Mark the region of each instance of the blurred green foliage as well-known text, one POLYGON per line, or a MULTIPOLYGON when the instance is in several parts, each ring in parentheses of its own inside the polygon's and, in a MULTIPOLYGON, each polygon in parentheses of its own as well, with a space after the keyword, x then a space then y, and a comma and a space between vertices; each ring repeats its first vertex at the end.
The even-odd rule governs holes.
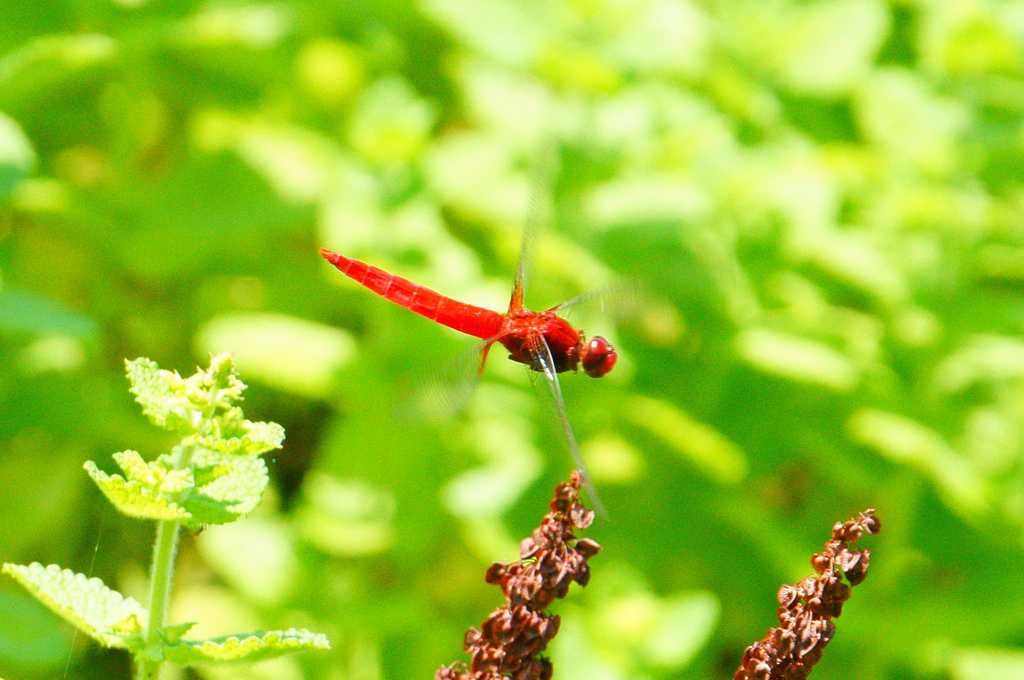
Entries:
MULTIPOLYGON (((370 294, 318 258, 319 245, 365 260, 457 298, 504 309, 529 208, 532 169, 547 155, 557 167, 526 302, 542 308, 618 278, 643 279, 646 297, 623 316, 583 316, 580 326, 610 336, 622 353, 621 367, 601 381, 564 377, 569 412, 612 518, 587 532, 603 545, 590 586, 556 607, 564 621, 553 651, 557 678, 730 678, 743 649, 775 622, 777 586, 802 578, 833 523, 875 506, 883 522, 870 577, 849 603, 817 674, 835 679, 1024 677, 1024 464, 1024 3, 1019 0, 425 0, 418 2, 115 0, 0 1, 0 561, 60 563, 139 597, 152 536, 109 512, 80 468, 87 458, 112 471, 111 453, 131 447, 153 458, 170 446, 136 413, 121 374, 122 359, 147 356, 187 374, 212 351, 232 351, 247 383, 247 415, 284 424, 289 438, 271 465, 272 494, 246 522, 209 529, 183 545, 173 619, 202 621, 198 636, 292 623, 329 634, 334 650, 233 670, 204 668, 202 678, 423 678, 460 657, 463 632, 501 602, 482 576, 489 561, 512 559, 571 465, 556 427, 522 371, 495 352, 468 411, 444 423, 405 418, 400 407, 419 381, 473 344, 370 294)), ((126 658, 90 648, 9 582, 0 583, 0 677, 127 678, 126 658)))

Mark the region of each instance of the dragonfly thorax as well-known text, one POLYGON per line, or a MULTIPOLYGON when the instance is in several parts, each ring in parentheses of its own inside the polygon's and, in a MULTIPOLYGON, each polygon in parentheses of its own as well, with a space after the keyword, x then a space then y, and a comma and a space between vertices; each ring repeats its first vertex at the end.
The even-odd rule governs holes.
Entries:
POLYGON ((499 341, 509 352, 509 359, 528 365, 535 371, 545 372, 539 354, 544 351, 538 339, 543 338, 551 357, 556 372, 575 371, 582 364, 585 372, 593 377, 601 377, 613 368, 617 356, 612 346, 600 336, 595 337, 588 344, 582 332, 574 328, 553 311, 535 312, 525 309, 520 309, 509 313, 502 336, 499 341))

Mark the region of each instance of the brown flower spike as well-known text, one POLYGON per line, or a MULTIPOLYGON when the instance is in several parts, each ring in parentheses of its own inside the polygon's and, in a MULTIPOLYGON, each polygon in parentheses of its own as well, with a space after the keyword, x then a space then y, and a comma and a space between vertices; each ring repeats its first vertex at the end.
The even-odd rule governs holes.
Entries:
POLYGON ((576 539, 574 529, 586 529, 594 520, 594 513, 580 504, 578 498, 582 478, 579 472, 573 471, 569 482, 557 485, 550 507, 551 512, 544 517, 539 528, 520 544, 520 560, 512 564, 494 563, 486 573, 486 583, 501 585, 507 603, 492 613, 479 629, 469 629, 463 647, 473 656, 470 666, 460 663, 438 669, 435 680, 550 680, 552 673, 552 663, 539 655, 558 632, 560 619, 542 611, 556 599, 565 596, 572 581, 585 587, 591 575, 586 561, 601 550, 601 546, 590 539, 576 539))
POLYGON ((854 551, 847 546, 859 539, 865 533, 876 534, 882 526, 872 509, 863 511, 854 519, 834 525, 831 540, 827 541, 823 552, 812 556, 811 564, 819 574, 806 577, 795 586, 783 585, 778 592, 780 627, 771 629, 763 639, 747 648, 740 667, 733 680, 802 680, 809 675, 835 631, 833 619, 841 614, 843 604, 850 596, 851 588, 862 582, 868 573, 870 550, 854 551), (842 582, 844 574, 849 584, 842 582))

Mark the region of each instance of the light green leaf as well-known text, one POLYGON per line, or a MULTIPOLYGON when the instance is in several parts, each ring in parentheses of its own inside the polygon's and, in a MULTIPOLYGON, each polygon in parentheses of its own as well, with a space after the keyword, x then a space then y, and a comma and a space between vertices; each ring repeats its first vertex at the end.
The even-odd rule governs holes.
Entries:
MULTIPOLYGON (((667 670, 681 671, 706 647, 713 634, 720 615, 721 605, 712 593, 700 591, 686 591, 663 597, 653 594, 638 574, 625 565, 618 565, 618 572, 604 581, 595 582, 593 617, 590 622, 592 650, 576 649, 573 653, 601 659, 601 669, 610 672, 609 677, 629 677, 628 668, 640 670, 640 675, 652 677, 663 676, 667 670)), ((556 642, 560 647, 564 642, 560 636, 556 642)), ((566 650, 562 648, 560 656, 565 659, 566 650)))
POLYGON ((801 7, 788 30, 780 30, 781 52, 786 63, 785 74, 791 85, 802 92, 821 95, 838 95, 846 91, 870 70, 875 56, 887 35, 890 20, 887 5, 879 0, 825 0, 801 7))
POLYGON ((537 53, 541 44, 545 28, 553 25, 552 4, 535 0, 426 0, 421 9, 464 44, 505 65, 525 66, 537 53))
POLYGON ((838 279, 863 291, 884 306, 892 308, 905 303, 910 297, 909 286, 903 271, 893 259, 891 253, 887 252, 891 246, 885 242, 874 244, 861 233, 850 233, 838 230, 828 231, 822 238, 803 245, 802 257, 838 279))
POLYGON ((214 499, 199 492, 190 496, 183 501, 188 509, 190 517, 186 522, 188 527, 194 531, 198 531, 207 525, 219 525, 231 523, 240 518, 241 514, 230 512, 230 502, 214 499))
POLYGON ((325 105, 336 106, 350 99, 363 83, 365 76, 364 56, 348 42, 324 36, 306 40, 296 58, 296 74, 298 83, 325 105))
POLYGON ((669 668, 684 668, 704 646, 711 637, 719 618, 721 606, 718 599, 712 593, 697 591, 682 593, 660 602, 656 626, 644 642, 646 656, 653 665, 669 668))
POLYGON ((212 357, 208 370, 199 370, 187 379, 182 378, 178 373, 159 369, 157 363, 145 358, 126 362, 127 374, 137 401, 142 405, 144 413, 159 427, 184 433, 191 433, 203 428, 217 415, 221 420, 218 432, 224 429, 225 423, 232 430, 235 423, 241 421, 242 411, 236 407, 246 386, 239 379, 234 368, 234 361, 229 354, 223 353, 212 357))
POLYGON ((387 491, 375 488, 364 482, 353 480, 342 481, 320 472, 311 474, 302 488, 302 501, 295 513, 296 526, 304 539, 328 554, 344 558, 369 555, 387 549, 395 540, 395 501, 387 491))
POLYGON ((127 376, 131 385, 130 390, 135 396, 143 411, 156 426, 170 430, 187 430, 193 426, 190 417, 190 404, 184 396, 184 382, 177 374, 162 370, 151 359, 140 358, 133 361, 126 361, 127 376))
POLYGON ((964 101, 941 96, 929 84, 926 79, 909 70, 889 68, 877 70, 863 81, 855 101, 858 124, 865 138, 904 162, 908 162, 925 172, 940 174, 951 171, 960 162, 961 146, 960 134, 969 126, 971 119, 969 109, 964 101))
POLYGON ((185 666, 189 666, 202 663, 244 661, 248 662, 264 660, 300 651, 316 649, 325 650, 330 649, 329 639, 324 634, 316 634, 304 629, 289 629, 281 631, 259 632, 248 635, 234 635, 200 641, 183 641, 167 647, 164 651, 166 660, 185 666))
POLYGON ((184 521, 195 530, 206 524, 221 524, 233 521, 252 510, 259 502, 268 482, 266 465, 257 455, 281 446, 284 436, 284 429, 278 424, 245 420, 237 404, 245 387, 236 374, 233 359, 226 353, 211 358, 210 367, 184 379, 175 373, 159 369, 156 363, 144 358, 127 362, 128 375, 137 398, 144 410, 157 425, 192 433, 169 454, 147 464, 134 450, 114 455, 127 477, 107 475, 88 462, 87 470, 111 501, 127 514, 140 517, 184 521))
POLYGON ((236 405, 242 399, 242 393, 246 387, 239 378, 235 369, 235 362, 231 354, 224 352, 211 356, 209 368, 205 371, 200 370, 188 379, 191 388, 200 390, 202 396, 210 406, 228 408, 236 405))
POLYGON ((730 42, 758 68, 773 71, 792 89, 801 93, 820 96, 838 96, 844 94, 871 70, 876 55, 887 36, 890 19, 888 5, 880 0, 824 0, 803 4, 786 1, 764 0, 760 2, 730 2, 726 13, 730 19, 723 27, 730 42))
POLYGON ((243 434, 227 438, 223 438, 215 436, 198 436, 192 439, 197 445, 210 450, 233 455, 257 455, 272 450, 281 448, 285 437, 285 432, 283 427, 276 423, 270 422, 255 422, 244 420, 239 427, 243 434))
POLYGON ((458 79, 462 92, 461 96, 468 115, 483 129, 500 129, 507 138, 521 141, 525 149, 536 148, 537 142, 550 126, 550 104, 548 93, 541 83, 525 74, 512 73, 493 63, 476 60, 467 60, 453 64, 453 76, 458 79))
POLYGON ((941 363, 935 371, 932 384, 937 391, 946 395, 957 394, 977 384, 1001 385, 1024 379, 1024 342, 1014 337, 995 335, 979 335, 972 338, 963 346, 950 353, 941 363))
POLYGON ((189 512, 162 493, 158 489, 137 480, 127 480, 119 475, 109 475, 102 471, 90 460, 84 464, 85 469, 111 503, 126 515, 143 519, 187 521, 190 517, 189 512))
POLYGON ((859 380, 859 370, 849 359, 838 351, 818 341, 764 328, 750 328, 740 332, 735 341, 736 351, 747 362, 762 371, 797 381, 817 384, 841 392, 851 390, 859 380))
POLYGON ((694 464, 717 481, 728 484, 738 482, 747 475, 748 465, 744 452, 735 444, 715 429, 694 419, 667 401, 635 395, 627 403, 625 411, 630 421, 648 430, 675 450, 682 457, 694 464))
POLYGON ((231 472, 231 468, 224 464, 215 464, 208 466, 200 466, 194 465, 192 466, 196 487, 201 488, 211 483, 215 480, 231 472))
POLYGON ((180 24, 176 36, 182 45, 204 47, 239 46, 255 50, 268 49, 281 41, 293 29, 294 19, 288 5, 284 3, 266 2, 247 5, 212 4, 180 24))
POLYGON ((249 431, 241 437, 246 453, 255 454, 281 448, 285 437, 284 428, 279 424, 271 422, 259 422, 245 421, 244 425, 249 431))
POLYGON ((140 603, 106 587, 100 579, 87 577, 55 565, 44 566, 38 563, 27 565, 3 564, 3 571, 12 576, 50 609, 105 646, 133 650, 142 648, 142 632, 147 613, 140 603))
POLYGON ((350 360, 354 353, 355 343, 348 333, 328 326, 281 314, 259 313, 230 313, 212 319, 197 333, 196 346, 205 351, 217 348, 228 348, 235 354, 239 367, 249 376, 261 379, 274 386, 309 397, 325 397, 330 393, 334 372, 350 360))
POLYGON ((435 107, 430 101, 417 96, 414 89, 403 80, 396 77, 386 77, 377 81, 367 89, 360 99, 352 116, 349 129, 349 141, 362 157, 379 164, 388 164, 410 162, 415 159, 430 139, 430 133, 436 117, 435 107))
POLYGON ((10 330, 49 335, 64 335, 86 339, 96 336, 97 328, 92 320, 66 307, 54 300, 40 296, 32 292, 11 288, 5 288, 0 291, 0 327, 10 330))
MULTIPOLYGON (((220 527, 215 531, 206 531, 196 537, 197 545, 206 565, 237 592, 245 593, 245 602, 263 607, 280 607, 293 600, 292 596, 301 586, 302 562, 297 549, 294 524, 260 514, 242 521, 220 527)), ((193 615, 201 618, 202 610, 193 615)))
POLYGON ((443 201, 471 219, 518 229, 522 227, 530 201, 530 184, 528 176, 516 167, 516 149, 505 134, 472 131, 451 134, 433 143, 426 154, 427 174, 431 187, 443 201))
POLYGON ((155 462, 147 463, 138 452, 128 450, 123 452, 113 454, 114 459, 126 474, 128 479, 139 482, 150 488, 155 492, 165 494, 176 494, 194 486, 192 471, 188 469, 178 470, 173 469, 173 463, 169 456, 162 456, 155 462))
POLYGON ((343 162, 339 148, 328 138, 318 135, 307 129, 291 126, 273 125, 259 119, 252 121, 235 121, 232 127, 235 131, 234 143, 240 155, 271 184, 282 198, 294 203, 308 203, 321 197, 337 165, 343 162))
POLYGON ((988 510, 991 489, 972 462, 950 446, 938 432, 912 419, 897 414, 862 407, 852 415, 847 426, 853 439, 876 450, 893 461, 916 469, 931 479, 943 496, 948 506, 965 516, 975 516, 988 510))
POLYGON ((617 14, 609 23, 615 22, 613 29, 617 34, 608 45, 608 50, 622 68, 655 74, 692 76, 700 72, 705 63, 708 40, 708 19, 697 3, 675 0, 648 0, 644 2, 623 3, 616 6, 617 14))
POLYGON ((1000 680, 1024 680, 1024 654, 1017 649, 1009 648, 972 648, 956 651, 953 655, 950 665, 950 677, 954 680, 989 680, 998 678, 1000 680))
POLYGON ((167 642, 173 644, 177 644, 187 632, 196 625, 196 622, 184 622, 182 623, 165 626, 160 632, 162 638, 167 642))
POLYGON ((708 219, 712 206, 710 195, 701 184, 688 176, 667 175, 647 175, 636 178, 616 179, 594 187, 586 199, 584 206, 588 219, 601 228, 610 228, 623 224, 664 221, 678 221, 697 222, 708 219))
POLYGON ((192 464, 197 468, 225 468, 225 473, 216 475, 212 481, 198 488, 180 502, 190 516, 189 525, 194 528, 204 524, 222 524, 233 521, 253 510, 258 504, 269 481, 267 468, 262 458, 255 456, 243 456, 227 455, 212 451, 200 450, 193 455, 192 464))
POLYGON ((97 34, 45 35, 35 39, 0 59, 0 108, 11 110, 29 106, 43 98, 67 89, 70 84, 81 80, 98 67, 109 63, 117 52, 117 43, 108 36, 97 34))
POLYGON ((943 77, 949 76, 964 78, 974 77, 981 83, 984 76, 1012 72, 1020 66, 1021 60, 1019 23, 1016 17, 1020 9, 1012 4, 985 2, 952 2, 929 4, 921 16, 916 47, 919 51, 919 62, 927 73, 943 77))
POLYGON ((228 457, 202 453, 196 455, 193 460, 198 465, 222 464, 228 466, 231 471, 199 489, 202 493, 212 498, 230 503, 231 511, 241 515, 249 512, 257 506, 261 496, 269 481, 267 467, 261 457, 228 457))
POLYGON ((28 175, 35 162, 35 153, 28 138, 14 120, 0 112, 0 202, 7 198, 28 175))

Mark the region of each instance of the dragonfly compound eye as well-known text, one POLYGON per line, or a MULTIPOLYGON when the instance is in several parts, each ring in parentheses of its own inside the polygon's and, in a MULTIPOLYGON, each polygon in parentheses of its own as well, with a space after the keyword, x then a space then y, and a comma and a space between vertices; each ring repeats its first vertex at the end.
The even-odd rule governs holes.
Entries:
POLYGON ((584 348, 581 361, 585 372, 592 377, 601 377, 611 371, 617 361, 617 354, 611 344, 601 336, 595 336, 584 348))

